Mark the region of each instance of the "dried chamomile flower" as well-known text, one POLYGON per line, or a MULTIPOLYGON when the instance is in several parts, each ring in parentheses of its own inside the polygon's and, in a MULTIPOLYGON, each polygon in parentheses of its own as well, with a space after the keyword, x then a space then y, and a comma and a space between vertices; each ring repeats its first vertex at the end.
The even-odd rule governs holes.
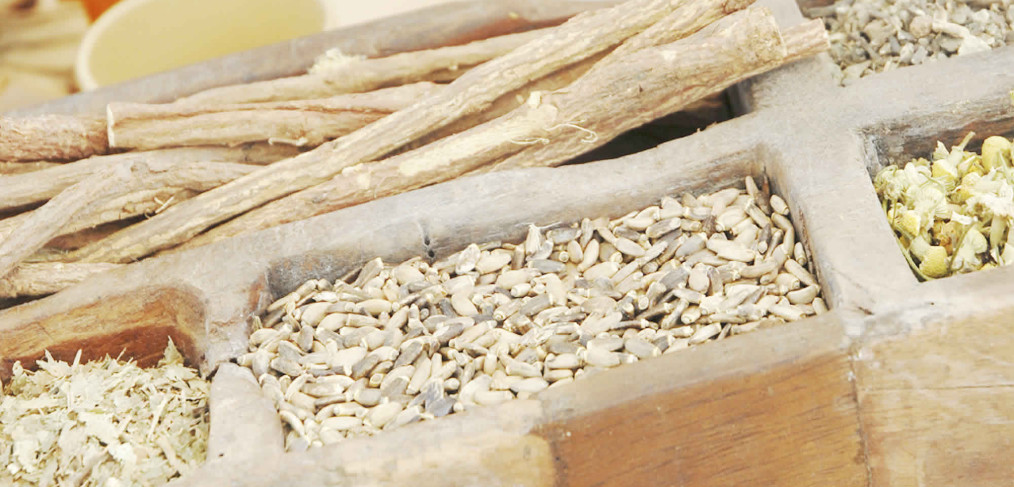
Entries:
POLYGON ((975 134, 969 133, 960 144, 949 149, 938 141, 931 160, 921 158, 912 160, 901 167, 888 165, 876 174, 874 184, 892 228, 896 231, 905 256, 918 276, 924 280, 1014 263, 1014 233, 1008 231, 1014 219, 1014 144, 1004 137, 994 136, 984 140, 980 154, 963 150, 975 134))
POLYGON ((196 467, 204 460, 207 434, 207 399, 209 384, 192 369, 184 366, 182 357, 170 341, 157 368, 143 369, 131 362, 109 359, 81 364, 79 351, 72 364, 56 360, 47 352, 46 358, 37 362, 38 371, 25 371, 19 362, 14 364, 11 378, 0 397, 0 464, 7 465, 0 473, 0 484, 16 486, 57 485, 106 486, 143 486, 160 485, 196 467))

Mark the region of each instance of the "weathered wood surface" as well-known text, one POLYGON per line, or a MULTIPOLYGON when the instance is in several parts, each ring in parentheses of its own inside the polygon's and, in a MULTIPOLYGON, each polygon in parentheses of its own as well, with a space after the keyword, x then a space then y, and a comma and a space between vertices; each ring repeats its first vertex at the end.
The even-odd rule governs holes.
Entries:
MULTIPOLYGON (((675 191, 712 189, 747 174, 766 174, 791 206, 801 241, 810 247, 832 314, 750 334, 594 376, 532 401, 517 401, 303 454, 283 454, 266 461, 255 444, 175 485, 285 485, 291 472, 310 485, 396 484, 410 478, 416 485, 489 484, 507 479, 521 485, 583 485, 632 479, 640 485, 1005 485, 1014 474, 1008 460, 1012 433, 1010 306, 1014 269, 1003 268, 921 284, 914 280, 885 223, 870 182, 870 169, 963 132, 1014 134, 1014 110, 1009 107, 1014 47, 870 77, 842 90, 825 77, 827 59, 803 60, 744 84, 740 100, 759 110, 634 156, 592 164, 491 173, 450 182, 252 234, 118 268, 45 299, 0 312, 0 363, 38 357, 46 346, 68 359, 80 345, 89 353, 126 348, 128 355, 152 359, 160 352, 134 333, 172 334, 189 358, 208 370, 245 349, 247 320, 309 277, 335 277, 377 255, 393 262, 416 255, 443 256, 472 241, 520 239, 528 222, 541 224, 593 215, 617 216, 675 191), (446 462, 461 459, 465 468, 449 473, 446 462)), ((763 0, 793 10, 792 1, 763 0)))

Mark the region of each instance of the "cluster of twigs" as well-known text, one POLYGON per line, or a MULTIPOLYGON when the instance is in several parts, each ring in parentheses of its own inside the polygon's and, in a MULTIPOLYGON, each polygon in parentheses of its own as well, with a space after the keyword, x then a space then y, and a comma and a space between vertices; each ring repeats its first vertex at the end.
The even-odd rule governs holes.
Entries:
POLYGON ((68 284, 67 269, 73 267, 76 279, 172 249, 190 248, 478 172, 555 165, 602 145, 625 131, 680 110, 749 77, 827 49, 827 36, 819 20, 781 31, 766 8, 747 8, 752 0, 631 0, 615 7, 585 12, 556 27, 482 40, 470 44, 372 59, 338 58, 302 76, 217 88, 162 105, 111 103, 104 119, 58 116, 0 120, 0 168, 34 165, 0 178, 0 236, 0 296, 51 293, 68 284))

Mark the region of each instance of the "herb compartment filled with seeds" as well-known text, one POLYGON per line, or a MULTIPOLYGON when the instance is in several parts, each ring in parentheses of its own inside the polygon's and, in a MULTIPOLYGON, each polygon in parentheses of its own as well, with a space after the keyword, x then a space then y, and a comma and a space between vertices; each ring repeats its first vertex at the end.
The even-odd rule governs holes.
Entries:
POLYGON ((797 239, 787 203, 747 176, 743 186, 695 195, 688 192, 614 219, 599 218, 540 226, 529 224, 523 242, 472 244, 432 263, 420 257, 389 265, 377 257, 340 280, 313 279, 268 306, 261 326, 250 335, 250 351, 237 359, 257 377, 264 394, 271 398, 286 429, 286 450, 299 451, 480 407, 537 396, 540 392, 616 367, 827 311, 802 241, 797 239))

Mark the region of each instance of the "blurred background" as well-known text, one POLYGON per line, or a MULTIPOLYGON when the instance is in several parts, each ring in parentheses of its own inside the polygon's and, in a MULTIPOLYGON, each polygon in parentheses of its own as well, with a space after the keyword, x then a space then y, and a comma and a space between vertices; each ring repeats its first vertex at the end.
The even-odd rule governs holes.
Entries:
POLYGON ((80 91, 161 71, 234 52, 330 29, 352 25, 449 1, 441 0, 237 0, 0 0, 0 112, 39 103, 80 91))

